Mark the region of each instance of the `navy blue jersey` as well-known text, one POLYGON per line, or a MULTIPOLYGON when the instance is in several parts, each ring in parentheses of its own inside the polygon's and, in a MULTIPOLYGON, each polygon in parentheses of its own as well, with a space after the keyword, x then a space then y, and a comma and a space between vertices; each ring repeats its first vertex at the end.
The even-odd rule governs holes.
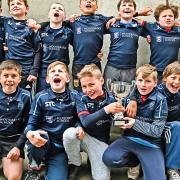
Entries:
POLYGON ((0 61, 1 63, 4 59, 4 55, 3 44, 5 40, 4 24, 4 17, 0 16, 0 61))
POLYGON ((106 91, 105 92, 105 96, 101 98, 95 99, 90 99, 86 94, 85 96, 82 92, 78 94, 76 101, 77 111, 83 128, 85 132, 86 132, 93 137, 97 139, 106 143, 108 143, 109 139, 110 128, 111 124, 111 117, 105 113, 104 108, 107 105, 113 102, 115 102, 114 96, 110 93, 106 91))
POLYGON ((64 93, 59 94, 55 94, 52 90, 51 88, 42 91, 36 94, 33 101, 30 112, 28 124, 25 130, 25 134, 26 133, 30 130, 36 130, 41 129, 47 132, 52 142, 59 144, 62 144, 62 136, 64 131, 68 128, 75 125, 77 121, 77 115, 74 97, 75 97, 76 93, 75 91, 71 91, 67 89, 64 93))
POLYGON ((137 110, 136 119, 135 123, 131 129, 129 129, 125 130, 124 135, 129 136, 141 138, 148 141, 153 144, 160 146, 162 142, 161 138, 164 127, 166 122, 168 111, 167 103, 166 99, 160 92, 155 89, 149 96, 147 100, 143 103, 141 99, 139 92, 136 96, 137 104, 137 110))
POLYGON ((173 94, 166 88, 165 84, 159 84, 161 85, 157 85, 159 86, 157 87, 160 92, 166 97, 168 106, 168 113, 167 122, 178 121, 180 122, 180 92, 176 93, 177 94, 173 94))
POLYGON ((173 27, 171 31, 169 32, 168 32, 162 27, 157 23, 145 23, 145 27, 150 35, 151 37, 151 42, 150 46, 151 50, 150 64, 156 66, 158 71, 163 72, 163 71, 167 65, 175 61, 176 60, 178 60, 178 54, 180 46, 180 27, 173 27))
POLYGON ((116 22, 116 23, 112 25, 109 29, 109 31, 111 38, 111 42, 109 51, 108 60, 107 64, 113 67, 118 68, 122 68, 127 69, 132 68, 136 68, 137 58, 137 53, 139 36, 143 34, 143 29, 141 25, 137 24, 137 22, 135 21, 130 22, 132 23, 126 24, 125 24, 119 21, 116 22))
POLYGON ((18 88, 16 93, 13 95, 6 95, 0 88, 0 135, 7 137, 11 137, 15 136, 20 137, 21 141, 22 142, 17 143, 18 148, 19 147, 23 147, 26 140, 26 138, 24 134, 23 134, 25 126, 26 126, 28 119, 30 107, 31 99, 30 93, 24 89, 18 88))
POLYGON ((89 16, 82 15, 76 20, 72 23, 70 23, 70 27, 72 28, 74 35, 73 43, 74 55, 74 64, 84 64, 84 65, 93 63, 97 63, 99 60, 97 57, 97 55, 100 51, 102 49, 103 41, 103 35, 105 32, 105 27, 106 23, 110 18, 102 15, 96 14, 89 16))
POLYGON ((40 31, 40 35, 42 43, 43 50, 42 53, 41 69, 45 69, 46 70, 49 64, 56 60, 60 60, 66 64, 67 65, 69 65, 70 62, 69 57, 69 44, 72 44, 73 36, 72 30, 66 27, 63 27, 58 29, 54 29, 50 28, 49 23, 47 26, 42 28, 40 31))
POLYGON ((20 64, 22 65, 23 73, 27 75, 30 74, 37 76, 39 68, 40 58, 40 41, 39 34, 34 32, 31 28, 30 30, 26 24, 28 22, 25 20, 18 21, 13 19, 14 18, 6 18, 4 19, 5 37, 5 41, 6 45, 8 48, 8 50, 5 56, 6 59, 15 60, 20 64))

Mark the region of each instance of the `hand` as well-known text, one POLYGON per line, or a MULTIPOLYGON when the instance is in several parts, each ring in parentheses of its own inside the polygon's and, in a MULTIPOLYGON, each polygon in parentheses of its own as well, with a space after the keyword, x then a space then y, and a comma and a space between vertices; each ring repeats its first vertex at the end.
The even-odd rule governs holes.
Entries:
POLYGON ((134 118, 136 116, 137 110, 137 103, 138 102, 134 101, 131 100, 128 104, 126 108, 126 115, 129 117, 134 118))
POLYGON ((27 22, 27 26, 31 29, 35 31, 39 30, 41 27, 41 25, 40 24, 36 24, 38 23, 33 19, 28 19, 27 22))
POLYGON ((37 77, 33 75, 29 75, 27 79, 27 81, 32 82, 36 81, 37 79, 37 77))
POLYGON ((153 11, 151 7, 145 7, 145 8, 138 12, 138 16, 147 16, 151 15, 153 11))
POLYGON ((151 41, 151 36, 149 35, 147 35, 146 39, 147 43, 149 43, 150 45, 151 41))
POLYGON ((106 24, 106 29, 109 29, 111 25, 115 24, 117 20, 115 17, 113 18, 111 18, 106 24))
POLYGON ((128 123, 121 126, 119 127, 123 129, 128 129, 132 128, 135 122, 135 119, 127 117, 122 118, 125 120, 128 120, 128 123))
POLYGON ((76 130, 76 134, 78 139, 81 140, 84 138, 85 134, 85 133, 82 127, 77 127, 76 130))
POLYGON ((180 22, 175 21, 175 24, 173 25, 180 27, 180 22))
POLYGON ((37 130, 35 131, 28 131, 27 135, 26 135, 28 139, 31 143, 32 144, 37 147, 41 147, 45 145, 47 141, 48 140, 40 136, 48 133, 43 130, 37 130))
POLYGON ((101 60, 102 62, 103 53, 101 49, 100 51, 97 55, 97 56, 100 62, 101 60))
POLYGON ((19 148, 15 147, 11 149, 7 155, 7 159, 16 160, 18 160, 20 156, 20 152, 19 148))
POLYGON ((120 112, 124 112, 125 110, 123 106, 119 104, 121 103, 118 102, 114 102, 104 107, 104 109, 106 113, 106 114, 110 114, 110 113, 114 114, 120 112))
POLYGON ((79 14, 73 14, 72 16, 71 14, 69 21, 72 23, 81 16, 77 15, 79 14))

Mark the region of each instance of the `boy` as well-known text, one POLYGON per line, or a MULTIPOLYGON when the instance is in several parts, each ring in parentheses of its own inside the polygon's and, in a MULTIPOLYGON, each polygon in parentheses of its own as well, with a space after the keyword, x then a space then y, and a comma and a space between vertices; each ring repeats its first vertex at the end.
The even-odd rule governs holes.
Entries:
POLYGON ((179 155, 180 147, 180 99, 180 64, 177 60, 175 62, 168 65, 165 69, 163 73, 163 83, 158 86, 158 90, 166 97, 168 106, 168 114, 166 126, 165 130, 166 146, 165 153, 166 163, 166 167, 168 170, 167 172, 170 180, 180 179, 180 176, 178 171, 180 168, 180 159, 179 155))
POLYGON ((173 24, 175 23, 175 19, 178 18, 178 11, 179 7, 177 6, 172 5, 168 6, 160 4, 155 10, 154 15, 156 22, 154 23, 149 23, 145 22, 144 26, 148 33, 151 37, 151 41, 150 46, 151 52, 150 63, 151 65, 155 65, 157 67, 159 84, 161 81, 162 83, 162 75, 163 71, 167 65, 178 59, 178 54, 180 46, 180 27, 177 27, 173 24))
POLYGON ((5 177, 8 179, 13 179, 20 180, 22 176, 23 170, 23 165, 24 151, 23 149, 26 141, 26 137, 23 132, 25 127, 27 123, 30 106, 31 101, 29 92, 18 87, 21 80, 21 73, 22 69, 21 66, 14 61, 8 60, 1 63, 0 68, 0 81, 1 85, 0 92, 0 158, 2 158, 3 169, 5 177))
POLYGON ((15 60, 21 64, 22 66, 22 80, 20 84, 21 88, 31 89, 32 83, 33 82, 37 79, 38 69, 39 69, 40 57, 39 50, 40 52, 40 44, 38 34, 37 34, 32 30, 27 27, 26 15, 28 11, 29 6, 28 8, 27 0, 8 0, 9 10, 12 17, 4 19, 4 27, 6 35, 5 37, 5 41, 6 45, 8 48, 8 50, 5 56, 5 59, 11 59, 15 60))
POLYGON ((106 63, 104 74, 105 82, 107 82, 107 79, 111 79, 112 83, 114 81, 122 81, 131 83, 131 81, 135 79, 136 68, 137 58, 137 53, 139 36, 143 34, 143 30, 141 25, 136 22, 133 18, 136 8, 136 4, 134 0, 120 0, 118 3, 117 7, 119 15, 121 19, 121 20, 112 25, 108 30, 110 34, 111 38, 111 42, 110 47, 107 64, 106 63), (127 75, 128 72, 128 77, 127 75))
MULTIPOLYGON (((68 128, 75 125, 77 121, 75 104, 74 97, 76 95, 75 92, 71 91, 66 87, 69 80, 69 75, 67 66, 63 63, 59 61, 55 61, 48 66, 47 72, 47 76, 46 81, 50 84, 50 88, 44 90, 36 94, 33 101, 30 113, 28 124, 25 130, 26 135, 29 141, 28 146, 28 157, 30 161, 30 169, 34 162, 39 166, 42 161, 44 161, 47 168, 46 179, 51 180, 67 180, 67 165, 68 163, 66 154, 64 150, 62 136, 63 132, 68 128)), ((40 179, 38 172, 32 169, 31 168, 26 177, 26 179, 30 179, 35 178, 40 179)), ((80 138, 82 134, 82 129, 79 127, 77 127, 77 134, 80 138)))
POLYGON ((156 90, 157 78, 157 70, 152 66, 147 64, 137 69, 136 75, 136 83, 138 92, 137 95, 137 114, 136 119, 131 118, 127 117, 125 119, 129 121, 127 124, 121 126, 121 128, 125 130, 123 136, 115 141, 108 147, 104 153, 103 158, 104 163, 109 167, 113 167, 116 168, 126 166, 135 166, 140 162, 143 170, 144 176, 144 180, 166 180, 165 173, 164 160, 163 153, 161 149, 161 137, 166 120, 167 116, 167 103, 165 97, 161 93, 156 90))
POLYGON ((48 15, 50 19, 50 23, 48 23, 45 27, 41 28, 40 33, 40 35, 42 43, 43 50, 42 51, 42 59, 40 67, 40 73, 37 86, 38 90, 39 91, 49 87, 45 79, 46 79, 47 69, 48 65, 57 60, 57 59, 61 59, 68 67, 69 63, 69 44, 72 44, 73 35, 72 30, 62 25, 65 18, 65 11, 64 6, 60 3, 53 3, 50 8, 48 15))
POLYGON ((102 88, 104 82, 101 71, 95 64, 90 64, 92 65, 87 65, 78 73, 78 77, 81 83, 83 93, 79 93, 76 99, 76 103, 78 115, 83 128, 85 132, 85 136, 80 140, 76 137, 76 133, 77 133, 75 128, 70 128, 65 131, 63 135, 63 140, 64 146, 70 162, 76 166, 81 166, 81 159, 80 150, 85 151, 88 155, 90 161, 91 167, 92 176, 94 180, 106 180, 110 179, 110 172, 108 168, 103 164, 102 159, 102 155, 104 151, 108 145, 110 133, 111 119, 110 115, 115 113, 124 111, 124 109, 118 102, 114 102, 115 100, 111 93, 107 92, 104 88, 102 88))

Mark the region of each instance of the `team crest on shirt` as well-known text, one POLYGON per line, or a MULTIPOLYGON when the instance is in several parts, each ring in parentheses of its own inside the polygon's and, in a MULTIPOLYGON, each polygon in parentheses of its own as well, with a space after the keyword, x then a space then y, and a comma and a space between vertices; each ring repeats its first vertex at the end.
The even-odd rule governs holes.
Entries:
POLYGON ((156 42, 162 42, 162 37, 161 36, 157 36, 156 38, 156 42))
POLYGON ((81 27, 79 27, 76 29, 77 33, 77 34, 81 34, 82 32, 81 27))
POLYGON ((78 79, 74 79, 73 82, 74 87, 76 87, 76 88, 80 86, 80 83, 78 79))
POLYGON ((87 103, 87 107, 90 111, 91 110, 94 108, 94 103, 87 103))
POLYGON ((45 119, 46 117, 46 122, 51 123, 53 123, 53 116, 46 116, 45 119))
POLYGON ((117 32, 114 33, 114 37, 115 39, 119 38, 119 33, 117 32))

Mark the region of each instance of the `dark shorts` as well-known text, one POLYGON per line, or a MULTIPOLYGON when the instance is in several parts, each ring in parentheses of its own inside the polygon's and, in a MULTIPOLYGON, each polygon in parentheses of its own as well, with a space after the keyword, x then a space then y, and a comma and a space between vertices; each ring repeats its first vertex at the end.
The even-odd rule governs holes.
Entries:
MULTIPOLYGON (((16 144, 18 138, 16 137, 6 137, 0 136, 0 158, 6 157, 9 152, 15 145, 15 142, 16 144)), ((24 150, 20 150, 20 157, 23 158, 24 158, 24 150)))

